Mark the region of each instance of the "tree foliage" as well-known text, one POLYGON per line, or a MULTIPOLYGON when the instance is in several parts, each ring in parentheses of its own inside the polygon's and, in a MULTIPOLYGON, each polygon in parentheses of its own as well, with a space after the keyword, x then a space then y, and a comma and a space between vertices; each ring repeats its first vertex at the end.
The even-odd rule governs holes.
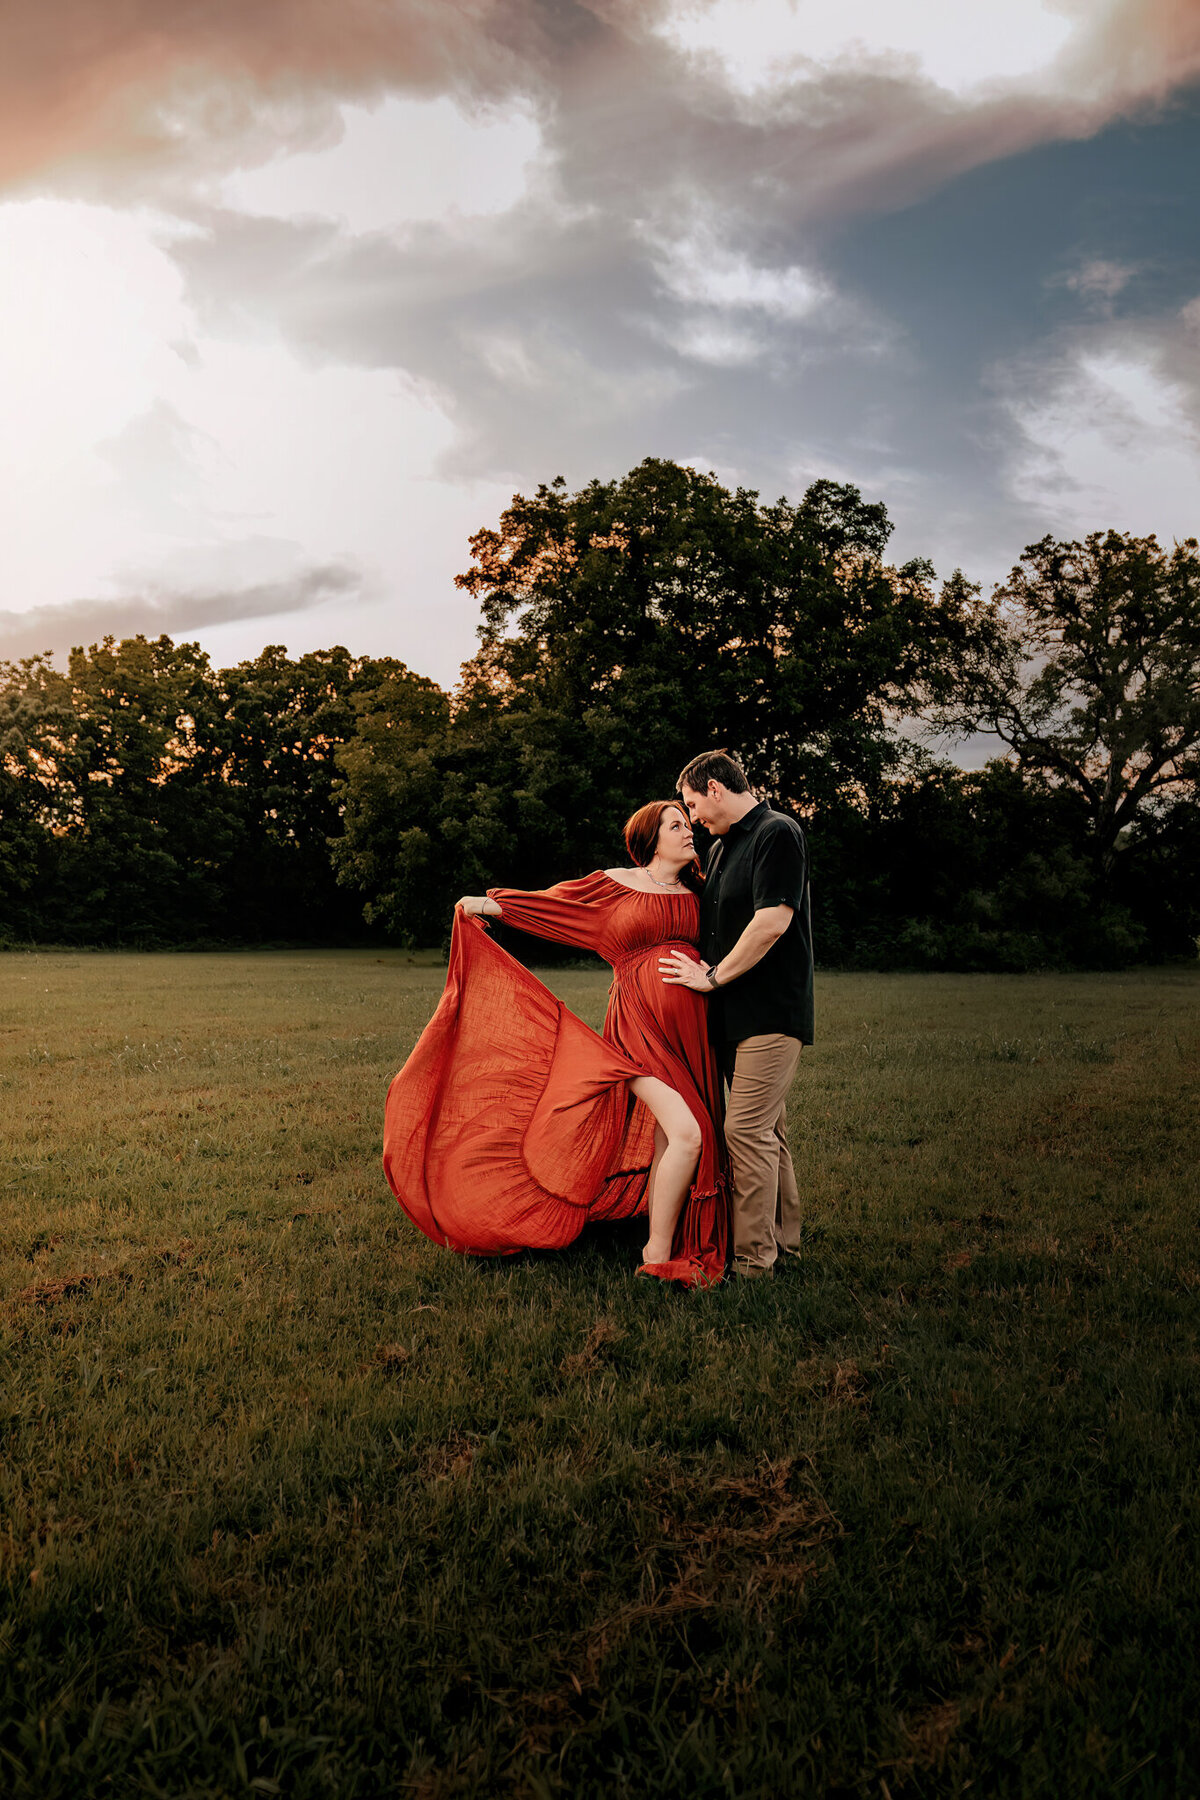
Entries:
MULTIPOLYGON (((1164 552, 1156 540, 1109 531, 1092 533, 1082 542, 1045 538, 1031 547, 990 601, 975 606, 976 631, 963 637, 952 690, 930 709, 940 727, 992 731, 1015 752, 1022 766, 1074 788, 1082 797, 1091 823, 1092 854, 1105 879, 1112 877, 1119 837, 1154 803, 1195 793, 1200 773, 1200 545, 1191 538, 1164 552)), ((970 610, 971 591, 960 581, 954 587, 963 610, 970 610)))
POLYGON ((973 772, 931 760, 882 786, 869 806, 825 808, 813 833, 814 931, 827 960, 859 968, 978 969, 1016 972, 1045 967, 1115 966, 1186 945, 1181 918, 1149 920, 1141 842, 1126 860, 1128 880, 1121 895, 1098 894, 1091 856, 1088 811, 1078 792, 1000 760, 973 772))
POLYGON ((473 716, 519 715, 529 741, 574 766, 611 772, 622 793, 669 792, 680 765, 697 747, 717 742, 737 746, 754 781, 766 791, 793 799, 838 791, 870 777, 893 756, 887 721, 960 640, 970 610, 933 593, 930 565, 916 560, 896 569, 883 560, 891 529, 884 506, 865 502, 857 489, 827 481, 815 482, 799 504, 762 505, 757 495, 669 462, 649 458, 625 478, 569 493, 561 481, 515 498, 495 528, 471 538, 472 566, 457 582, 481 604, 481 653, 465 672, 464 699, 473 716))
POLYGON ((447 807, 456 810, 445 784, 445 759, 450 721, 448 697, 431 681, 410 672, 401 662, 377 662, 355 696, 355 728, 340 748, 337 796, 344 813, 342 834, 331 842, 334 865, 343 883, 365 896, 365 917, 403 942, 437 941, 444 931, 454 835, 446 832, 447 807))
POLYGON ((0 890, 5 904, 0 926, 6 936, 78 942, 149 943, 205 938, 292 939, 354 933, 362 902, 338 886, 327 840, 341 828, 335 753, 357 726, 353 698, 359 686, 375 678, 376 664, 337 647, 291 661, 277 646, 227 672, 214 671, 198 645, 138 637, 73 650, 65 674, 42 656, 0 669, 0 890))

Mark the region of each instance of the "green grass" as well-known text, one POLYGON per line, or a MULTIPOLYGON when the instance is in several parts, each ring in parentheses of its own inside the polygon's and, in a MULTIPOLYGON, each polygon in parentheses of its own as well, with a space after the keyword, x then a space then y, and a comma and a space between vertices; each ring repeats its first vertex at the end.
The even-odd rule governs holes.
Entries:
MULTIPOLYGON (((623 1796, 1186 1795, 1200 1793, 1196 1687, 1200 1336, 1200 971, 1085 977, 824 977, 819 1038, 796 1082, 791 1125, 808 1217, 805 1258, 772 1281, 688 1295, 632 1279, 638 1228, 589 1236, 567 1253, 474 1263, 435 1249, 401 1218, 378 1170, 384 1086, 433 1006, 442 973, 393 952, 206 956, 10 955, 0 958, 0 1320, 0 1588, 0 1789, 15 1796, 421 1795, 623 1796)), ((571 1005, 598 1021, 604 977, 570 970, 551 977, 571 1005)))

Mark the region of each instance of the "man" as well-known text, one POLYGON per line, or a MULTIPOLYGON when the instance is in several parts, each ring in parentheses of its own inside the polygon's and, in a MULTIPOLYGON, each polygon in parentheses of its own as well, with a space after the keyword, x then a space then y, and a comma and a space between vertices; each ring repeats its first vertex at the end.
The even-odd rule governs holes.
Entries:
POLYGON ((813 970, 806 846, 803 831, 790 817, 773 811, 750 790, 741 766, 726 752, 718 749, 693 758, 679 777, 679 790, 691 818, 716 838, 708 855, 700 925, 701 964, 679 951, 660 958, 665 978, 708 995, 710 1031, 730 1090, 724 1127, 733 1176, 734 1275, 753 1278, 772 1274, 779 1249, 798 1254, 800 1238, 799 1196, 786 1134, 786 1098, 804 1045, 813 1039, 813 970))

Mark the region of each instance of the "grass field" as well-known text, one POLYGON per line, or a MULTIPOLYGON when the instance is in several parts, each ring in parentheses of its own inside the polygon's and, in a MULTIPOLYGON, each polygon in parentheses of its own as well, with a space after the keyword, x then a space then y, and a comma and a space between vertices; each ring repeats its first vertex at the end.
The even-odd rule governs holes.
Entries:
MULTIPOLYGON (((378 1169, 382 1096, 440 990, 440 968, 363 952, 253 955, 9 955, 1 958, 0 1468, 0 1789, 14 1796, 588 1796, 942 1795, 1200 1795, 1198 1500, 1200 1481, 1200 970, 1085 977, 824 977, 818 1040, 796 1082, 792 1132, 808 1210, 806 1256, 773 1280, 690 1295, 632 1279, 638 1229, 588 1237, 567 1253, 480 1264, 435 1249, 401 1218, 378 1169)), ((604 978, 565 970, 552 983, 593 1022, 603 1013, 604 978)))

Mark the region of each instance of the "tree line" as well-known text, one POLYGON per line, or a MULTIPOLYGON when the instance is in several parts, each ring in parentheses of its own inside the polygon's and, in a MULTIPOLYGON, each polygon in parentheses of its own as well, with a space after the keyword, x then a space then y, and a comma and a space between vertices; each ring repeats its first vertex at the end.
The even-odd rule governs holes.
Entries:
POLYGON ((888 563, 888 513, 850 486, 818 480, 798 504, 774 503, 670 462, 650 459, 621 479, 569 492, 561 479, 515 498, 496 526, 476 533, 459 585, 480 604, 479 648, 451 693, 392 658, 356 657, 341 646, 291 659, 280 646, 220 671, 196 644, 138 637, 75 649, 63 671, 46 655, 0 665, 0 942, 124 945, 237 942, 442 942, 454 897, 499 881, 531 887, 620 860, 620 824, 637 803, 672 792, 677 771, 695 750, 721 743, 740 752, 755 787, 802 818, 810 837, 819 956, 839 966, 1022 969, 1195 955, 1200 911, 1200 548, 1111 532, 1030 546, 1006 583, 988 597, 957 573, 939 587, 928 562, 888 563), (998 758, 971 773, 932 753, 915 723, 946 733, 994 732, 998 758))

